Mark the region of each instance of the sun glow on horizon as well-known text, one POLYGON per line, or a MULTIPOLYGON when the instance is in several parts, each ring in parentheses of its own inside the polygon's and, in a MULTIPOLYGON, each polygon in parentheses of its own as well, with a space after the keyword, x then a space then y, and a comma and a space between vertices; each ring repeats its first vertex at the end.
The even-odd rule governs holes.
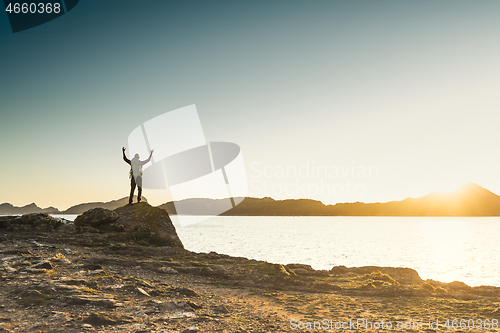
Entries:
POLYGON ((455 182, 449 182, 448 184, 440 186, 435 190, 432 192, 444 194, 449 194, 454 192, 458 190, 462 187, 468 183, 461 183, 459 184, 455 182))

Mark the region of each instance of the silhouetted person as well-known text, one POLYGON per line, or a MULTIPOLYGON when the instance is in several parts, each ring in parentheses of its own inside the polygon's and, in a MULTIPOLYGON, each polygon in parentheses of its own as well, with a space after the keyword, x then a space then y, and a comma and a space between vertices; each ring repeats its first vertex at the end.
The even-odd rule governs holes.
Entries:
POLYGON ((134 192, 137 184, 138 190, 138 202, 142 201, 141 200, 142 188, 142 166, 150 161, 154 150, 152 150, 148 159, 144 161, 140 161, 138 152, 135 154, 133 159, 131 161, 126 157, 125 152, 126 148, 124 146, 122 149, 123 157, 124 161, 130 165, 131 165, 130 174, 131 184, 131 188, 129 200, 129 204, 132 204, 134 192))

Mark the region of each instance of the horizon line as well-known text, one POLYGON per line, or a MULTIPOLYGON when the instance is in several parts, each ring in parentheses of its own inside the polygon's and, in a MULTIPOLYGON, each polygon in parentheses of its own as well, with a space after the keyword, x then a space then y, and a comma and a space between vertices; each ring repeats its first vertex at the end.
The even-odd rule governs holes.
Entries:
MULTIPOLYGON (((498 196, 499 195, 475 183, 471 182, 467 182, 454 190, 448 191, 440 191, 442 190, 433 191, 429 193, 419 197, 407 197, 403 199, 399 200, 393 200, 381 202, 382 201, 366 202, 359 201, 345 202, 339 202, 331 204, 326 204, 321 200, 309 198, 294 198, 276 199, 269 196, 261 197, 255 197, 247 196, 243 197, 239 196, 233 198, 245 198, 263 199, 267 198, 271 199, 275 201, 298 200, 308 200, 320 202, 326 206, 334 206, 338 204, 352 204, 356 203, 371 204, 378 204, 386 203, 397 202, 409 199, 416 199, 424 197, 433 194, 450 194, 459 190, 466 186, 470 185, 474 185, 492 193, 493 194, 498 196)), ((94 201, 78 203, 71 206, 64 210, 60 210, 60 209, 54 206, 49 206, 44 208, 40 207, 34 202, 21 206, 15 206, 8 202, 0 203, 0 205, 8 204, 15 208, 23 208, 28 206, 33 205, 41 209, 46 209, 53 208, 61 212, 66 211, 74 207, 79 205, 99 203, 109 203, 114 201, 118 201, 126 199, 129 200, 127 196, 118 199, 114 199, 107 201, 94 201)), ((160 204, 152 207, 158 207, 170 203, 183 201, 188 200, 224 200, 230 198, 205 198, 200 197, 196 198, 186 198, 179 200, 174 200, 165 202, 160 204)), ((147 198, 143 197, 145 203, 147 202, 147 198)))

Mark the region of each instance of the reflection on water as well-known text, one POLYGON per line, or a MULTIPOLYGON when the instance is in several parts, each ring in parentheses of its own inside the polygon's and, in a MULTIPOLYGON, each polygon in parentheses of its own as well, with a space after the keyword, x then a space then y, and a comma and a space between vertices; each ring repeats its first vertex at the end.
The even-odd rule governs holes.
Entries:
POLYGON ((497 241, 500 231, 500 217, 463 218, 441 217, 225 217, 221 216, 186 227, 177 227, 178 234, 187 249, 198 252, 216 252, 279 263, 300 263, 309 264, 316 269, 329 269, 335 265, 356 266, 374 265, 378 266, 409 267, 417 270, 423 279, 431 279, 447 282, 458 280, 473 286, 480 285, 490 285, 499 286, 500 258, 497 241))
POLYGON ((61 218, 70 221, 74 221, 78 215, 79 214, 49 214, 52 216, 57 218, 61 218))

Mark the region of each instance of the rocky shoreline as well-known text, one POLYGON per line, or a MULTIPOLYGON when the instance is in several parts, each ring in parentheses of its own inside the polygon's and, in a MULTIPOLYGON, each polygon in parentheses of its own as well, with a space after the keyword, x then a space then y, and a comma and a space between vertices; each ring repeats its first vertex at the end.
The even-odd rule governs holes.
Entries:
MULTIPOLYGON (((500 318, 500 287, 470 287, 460 282, 445 283, 421 279, 416 271, 408 268, 374 267, 349 268, 340 266, 327 270, 315 270, 307 265, 295 264, 281 265, 214 253, 196 253, 185 250, 166 211, 142 203, 123 207, 112 211, 100 208, 91 210, 78 217, 74 223, 41 214, 0 217, 0 332, 242 332, 291 332, 303 329, 310 332, 322 331, 311 323, 331 323, 328 329, 335 330, 332 323, 347 323, 354 320, 391 323, 422 322, 423 326, 404 331, 434 331, 427 323, 437 321, 441 330, 447 319, 471 320, 476 329, 481 321, 481 332, 498 331, 491 323, 500 318), (487 320, 490 326, 484 329, 487 320)), ((465 332, 472 330, 468 327, 454 330, 465 332)), ((381 330, 361 328, 369 331, 381 330)))

